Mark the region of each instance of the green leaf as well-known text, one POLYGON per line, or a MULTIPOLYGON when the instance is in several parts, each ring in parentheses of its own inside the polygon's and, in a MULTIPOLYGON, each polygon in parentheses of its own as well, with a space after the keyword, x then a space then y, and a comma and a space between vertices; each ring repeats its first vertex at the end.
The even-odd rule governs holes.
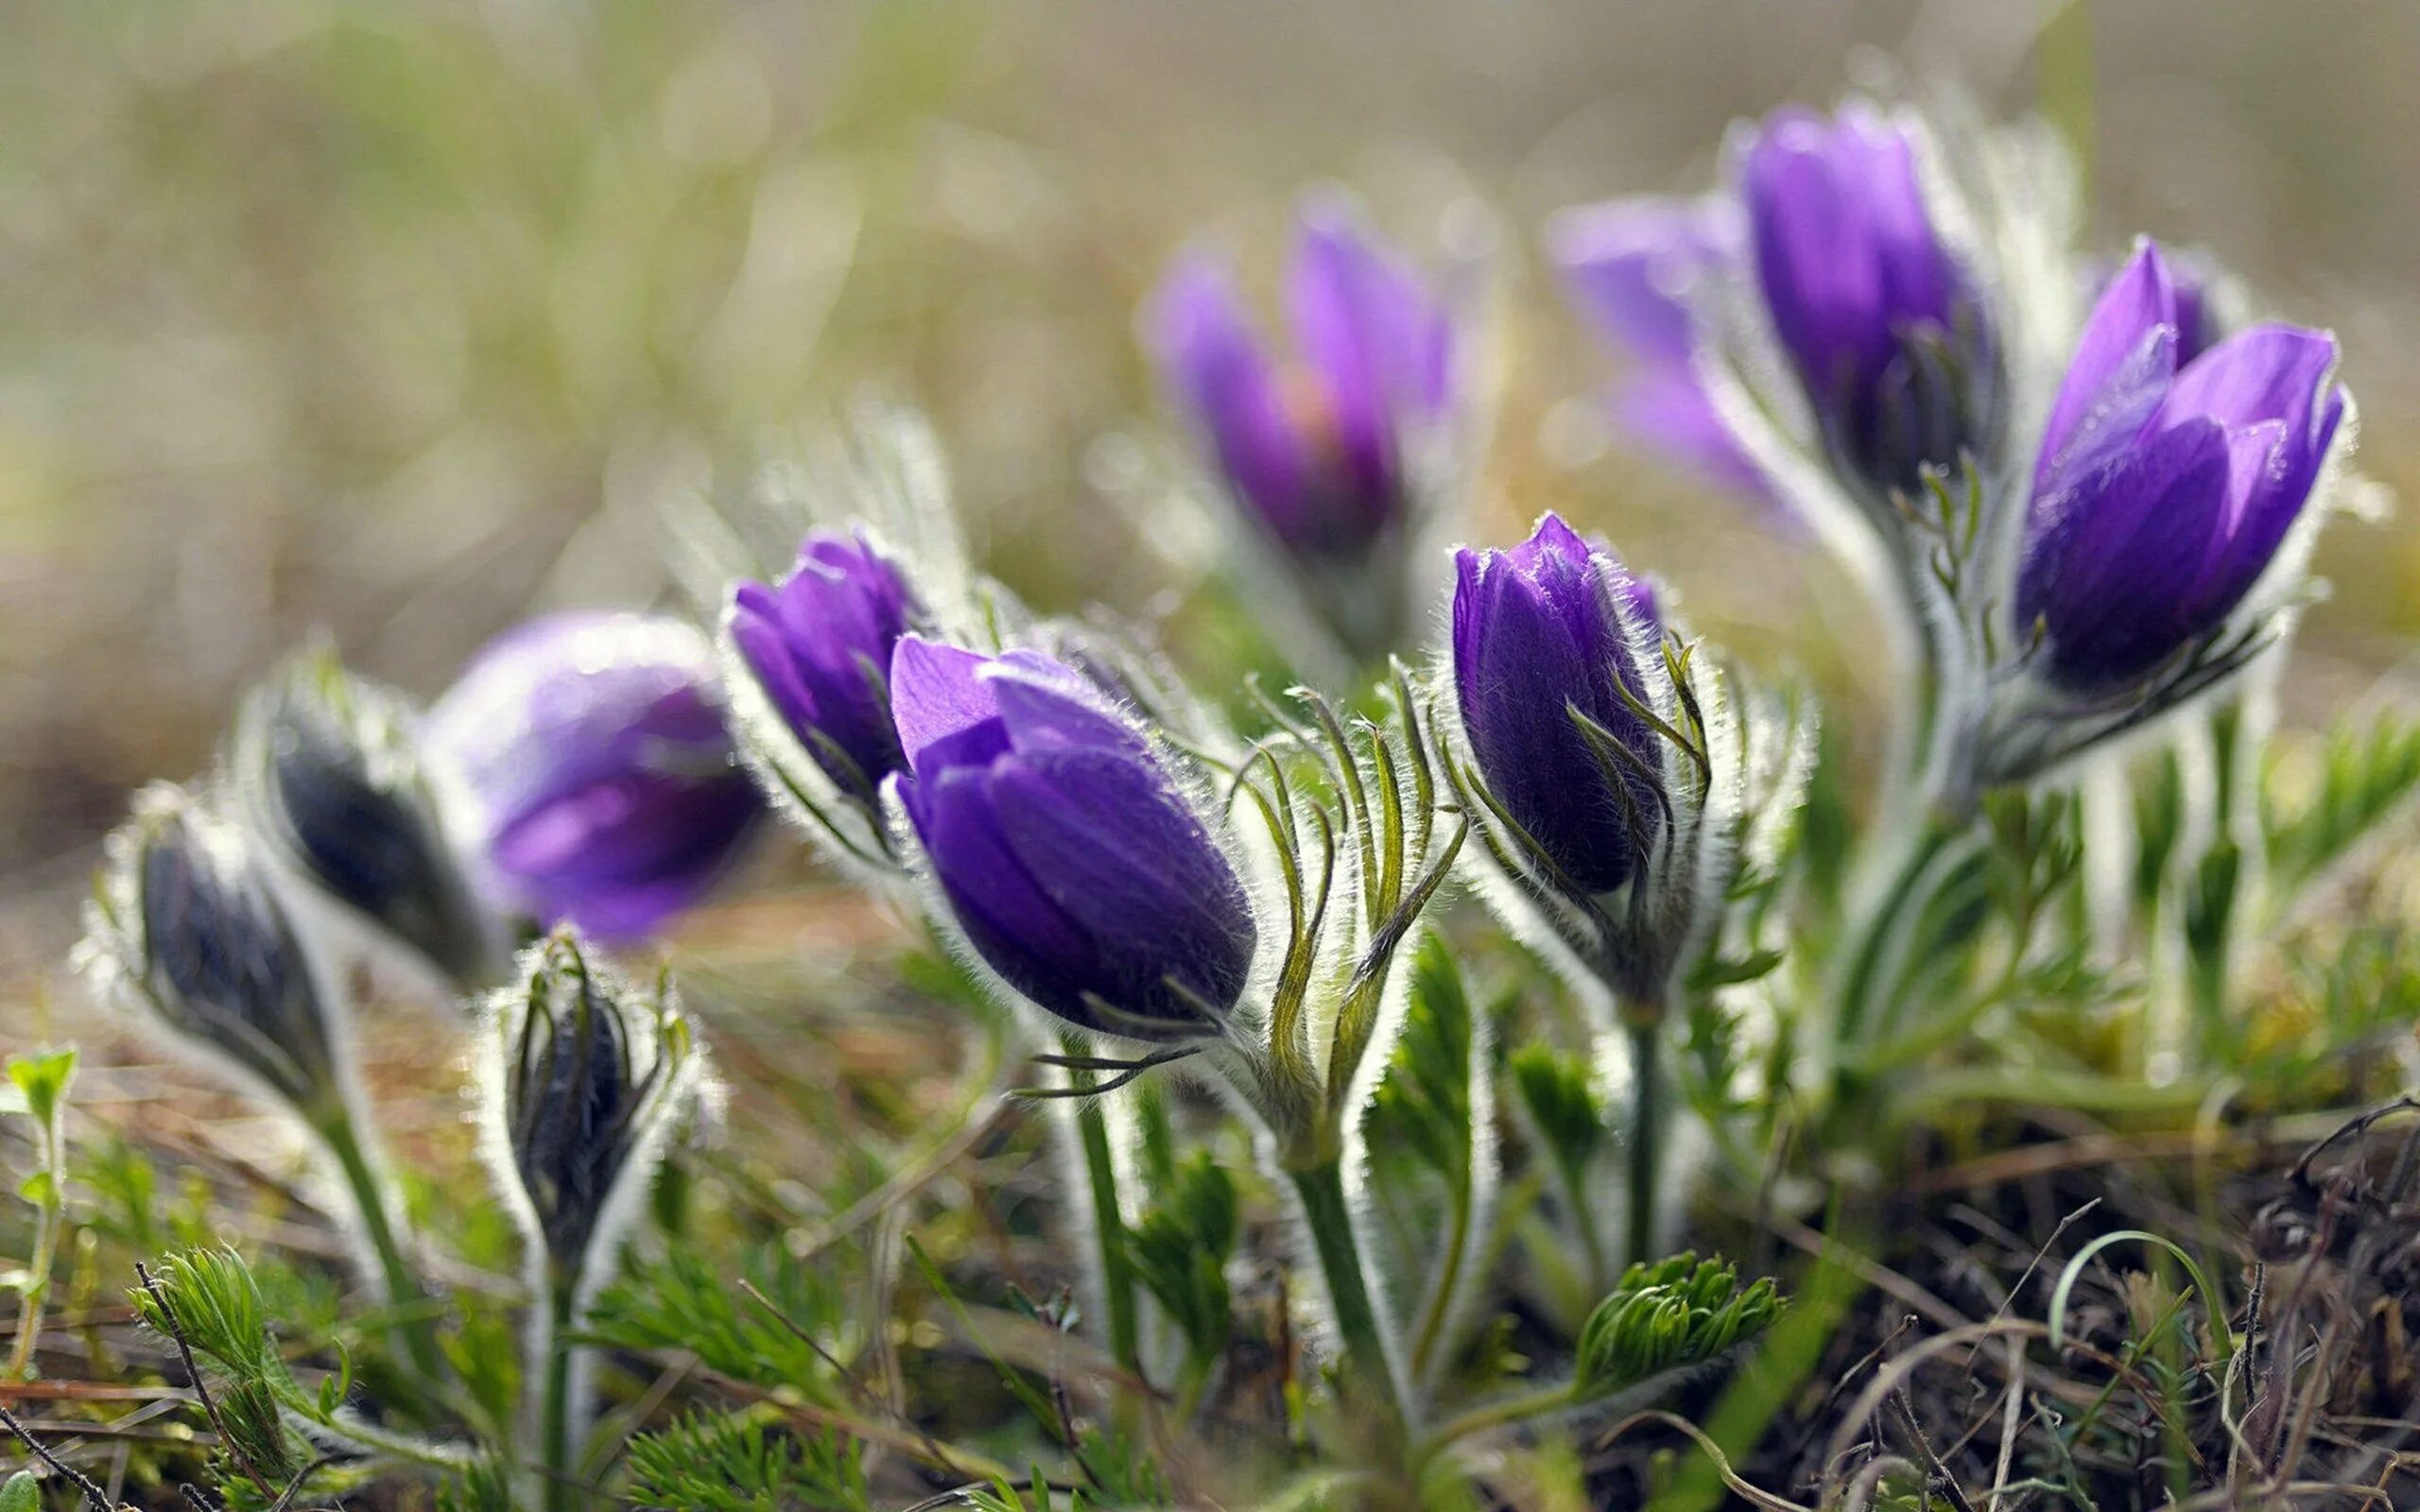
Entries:
POLYGON ((2365 729, 2342 728, 2332 732, 2317 751, 2279 742, 2266 775, 2263 809, 2273 870, 2279 884, 2290 888, 2303 885, 2397 814, 2420 790, 2420 723, 2402 715, 2386 714, 2365 729))
POLYGON ((1517 1049, 1509 1061, 1514 1090, 1548 1152, 1569 1180, 1583 1184, 1586 1171, 1608 1142, 1608 1109, 1598 1097, 1589 1065, 1582 1057, 1535 1040, 1517 1049))
POLYGON ((21 1470, 0 1485, 0 1512, 42 1512, 42 1500, 39 1483, 30 1470, 21 1470))
POLYGON ((7 1076, 24 1102, 24 1109, 46 1128, 56 1123, 77 1066, 77 1050, 72 1046, 61 1046, 10 1056, 6 1064, 7 1076))
POLYGON ((1166 1181, 1155 1186, 1160 1198, 1130 1230, 1128 1249, 1135 1275, 1184 1334, 1190 1357, 1205 1370, 1224 1354, 1231 1338, 1232 1301, 1224 1269, 1240 1234, 1238 1196, 1232 1176, 1203 1149, 1175 1164, 1166 1181))

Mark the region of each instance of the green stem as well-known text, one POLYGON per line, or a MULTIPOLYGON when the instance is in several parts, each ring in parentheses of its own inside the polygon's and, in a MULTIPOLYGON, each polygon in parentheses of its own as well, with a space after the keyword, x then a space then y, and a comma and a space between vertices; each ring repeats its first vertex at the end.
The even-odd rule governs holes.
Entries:
POLYGON ((427 1296, 403 1252, 390 1217, 385 1189, 372 1166, 350 1112, 338 1112, 316 1121, 318 1131, 338 1163, 377 1263, 390 1305, 401 1314, 394 1331, 400 1348, 422 1375, 431 1381, 441 1380, 443 1367, 432 1319, 424 1311, 427 1296))
POLYGON ((1299 1198, 1334 1314, 1340 1350, 1340 1390, 1348 1405, 1365 1419, 1382 1463, 1400 1463, 1409 1421, 1386 1340, 1368 1286, 1364 1263, 1343 1184, 1341 1160, 1332 1159, 1288 1171, 1299 1198))
POLYGON ((37 1203, 36 1232, 20 1305, 16 1335, 5 1379, 23 1382, 30 1372, 37 1351, 61 1224, 62 1192, 65 1176, 59 1126, 55 1119, 41 1136, 42 1170, 47 1178, 42 1199, 37 1203))
MULTIPOLYGON (((1639 1014, 1626 1024, 1633 1059, 1631 1110, 1627 1154, 1628 1199, 1625 1252, 1634 1264, 1656 1258, 1655 1236, 1664 1138, 1663 1081, 1661 1016, 1639 1014)), ((1592 1278, 1601 1291, 1611 1280, 1600 1274, 1592 1278)))
POLYGON ((1938 863, 1969 831, 1966 822, 1928 816, 1910 840, 1888 887, 1853 928, 1847 969, 1842 978, 1835 1026, 1836 1059, 1844 1061, 1872 1026, 1868 1022, 1878 998, 1895 985, 1890 979, 1904 963, 1897 959, 1908 925, 1930 902, 1946 868, 1938 863))
MULTIPOLYGON (((1100 1286, 1106 1301, 1110 1354, 1121 1367, 1139 1376, 1141 1372, 1135 1285, 1106 1112, 1098 1097, 1080 1100, 1074 1114, 1089 1182, 1100 1286)), ((1089 1072, 1070 1071, 1071 1085, 1082 1088, 1094 1081, 1089 1072)))
POLYGON ((1573 1383, 1562 1382, 1518 1393, 1468 1410, 1443 1423, 1427 1435, 1418 1462, 1424 1464, 1452 1443, 1484 1432, 1575 1406, 1573 1383))
POLYGON ((572 1386, 575 1349, 568 1339, 574 1325, 575 1282, 571 1277, 550 1274, 547 1293, 539 1451, 543 1504, 547 1512, 568 1512, 578 1504, 578 1486, 574 1474, 574 1409, 572 1386))
POLYGON ((1604 1294, 1611 1285, 1610 1267, 1597 1211, 1590 1199, 1591 1177, 1588 1164, 1557 1161, 1566 1201, 1579 1235, 1587 1274, 1587 1297, 1582 1299, 1582 1311, 1604 1294))

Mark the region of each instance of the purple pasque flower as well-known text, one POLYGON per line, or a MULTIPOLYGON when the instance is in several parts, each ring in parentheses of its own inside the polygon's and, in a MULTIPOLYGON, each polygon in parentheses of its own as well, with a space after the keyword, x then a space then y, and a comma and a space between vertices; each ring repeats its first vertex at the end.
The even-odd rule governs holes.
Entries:
POLYGON ((1612 395, 1616 418, 1627 432, 1721 487, 1744 493, 1763 495, 1763 477, 1719 413, 1697 366, 1702 318, 1693 305, 1709 283, 1726 278, 1743 254, 1743 238, 1737 206, 1723 198, 1684 200, 1647 197, 1564 211, 1549 228, 1550 251, 1568 291, 1599 335, 1627 357, 1630 367, 1612 395))
POLYGON ((1294 557, 1322 561, 1364 557, 1379 539, 1401 529, 1413 504, 1407 464, 1410 433, 1445 419, 1453 401, 1454 329, 1441 302, 1404 262, 1363 232, 1351 213, 1332 201, 1307 204, 1285 287, 1291 351, 1272 352, 1256 327, 1226 262, 1204 251, 1180 259, 1147 312, 1147 326, 1172 392, 1199 427, 1232 494, 1255 523, 1294 557))
POLYGON ((702 896, 732 861, 762 810, 753 783, 736 765, 724 723, 712 646, 695 627, 667 617, 574 611, 533 619, 490 643, 431 712, 427 728, 429 747, 452 761, 479 813, 479 849, 499 901, 549 923, 567 921, 604 938, 639 936, 702 896))
POLYGON ((909 768, 895 781, 900 801, 949 917, 975 954, 1017 994, 1080 1028, 1145 1040, 1201 1037, 1241 999, 1259 938, 1253 907, 1229 856, 1141 728, 1072 668, 1034 651, 1012 650, 992 658, 909 635, 900 640, 891 665, 892 708, 909 768))
POLYGON ((1508 550, 1461 550, 1452 615, 1452 676, 1461 723, 1477 782, 1559 877, 1586 896, 1611 893, 1640 872, 1668 818, 1659 737, 1638 712, 1648 704, 1642 657, 1661 634, 1651 592, 1632 578, 1607 550, 1593 546, 1548 512, 1527 542, 1508 550))
POLYGON ((868 813, 878 812, 880 782, 905 764, 889 708, 888 678, 892 647, 920 614, 919 602, 900 568, 860 531, 850 538, 820 529, 804 539, 792 572, 771 585, 743 580, 734 591, 728 623, 731 639, 746 672, 755 679, 775 713, 838 791, 868 813))
POLYGON ((1953 251, 1929 203, 1909 128, 1863 100, 1851 100, 1829 118, 1797 107, 1777 112, 1745 133, 1737 188, 1746 214, 1750 266, 1781 351, 1796 373, 1835 458, 1870 487, 1906 491, 1918 488, 1926 469, 1955 467, 1964 454, 1985 449, 1996 421, 1995 335, 1968 274, 1953 251))
POLYGON ((2330 334, 2280 324, 2255 325, 2185 361, 2180 322, 2192 315, 2157 247, 2146 240, 2096 304, 2048 420, 2025 525, 2014 604, 2020 635, 2038 628, 2043 671, 2052 683, 2075 694, 2100 695, 2126 689, 2220 628, 2267 569, 2309 500, 2348 404, 2334 377, 2339 352, 2330 334))

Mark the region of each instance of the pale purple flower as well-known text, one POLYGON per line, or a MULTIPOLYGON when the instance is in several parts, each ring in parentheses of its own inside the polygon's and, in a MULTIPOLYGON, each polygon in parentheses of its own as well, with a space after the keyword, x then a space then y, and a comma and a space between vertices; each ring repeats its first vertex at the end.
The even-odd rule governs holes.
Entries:
POLYGON ((1440 301, 1412 269, 1333 203, 1317 202, 1306 209, 1285 288, 1290 348, 1273 349, 1257 328, 1226 262, 1205 251, 1181 258, 1148 311, 1148 328, 1173 394, 1194 420, 1238 506, 1289 553, 1312 559, 1354 558, 1402 525, 1412 506, 1407 456, 1409 432, 1443 421, 1453 402, 1454 330, 1440 301))
POLYGON ((566 920, 608 938, 640 936, 701 897, 729 866, 762 810, 753 783, 736 765, 724 726, 711 644, 694 627, 671 619, 633 614, 563 613, 532 620, 489 644, 430 713, 428 746, 455 765, 478 809, 479 848, 499 901, 548 923, 566 920))
POLYGON ((1615 416, 1626 433, 1721 487, 1749 495, 1764 493, 1763 478, 1715 405, 1697 365, 1705 334, 1697 305, 1739 260, 1744 247, 1737 207, 1725 199, 1634 198, 1566 211, 1549 231, 1550 249, 1567 289, 1599 335, 1627 358, 1627 369, 1612 394, 1615 416))

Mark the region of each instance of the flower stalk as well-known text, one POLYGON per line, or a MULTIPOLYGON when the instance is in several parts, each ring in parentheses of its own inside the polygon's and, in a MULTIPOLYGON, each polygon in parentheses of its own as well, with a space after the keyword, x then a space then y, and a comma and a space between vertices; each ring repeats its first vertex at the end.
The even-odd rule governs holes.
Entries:
POLYGON ((1373 1457, 1381 1463, 1409 1440, 1409 1421, 1403 1384, 1368 1281, 1368 1271, 1344 1182, 1342 1159, 1330 1157, 1287 1169, 1286 1176, 1297 1197, 1336 1329, 1339 1389, 1347 1411, 1357 1418, 1356 1429, 1368 1433, 1373 1457))
POLYGON ((397 1315, 393 1335, 402 1355, 427 1380, 440 1380, 444 1371, 427 1293, 406 1255, 393 1221, 387 1184, 380 1178, 351 1108, 340 1106, 312 1120, 311 1127, 334 1160, 354 1207, 363 1239, 368 1243, 383 1288, 397 1315))

